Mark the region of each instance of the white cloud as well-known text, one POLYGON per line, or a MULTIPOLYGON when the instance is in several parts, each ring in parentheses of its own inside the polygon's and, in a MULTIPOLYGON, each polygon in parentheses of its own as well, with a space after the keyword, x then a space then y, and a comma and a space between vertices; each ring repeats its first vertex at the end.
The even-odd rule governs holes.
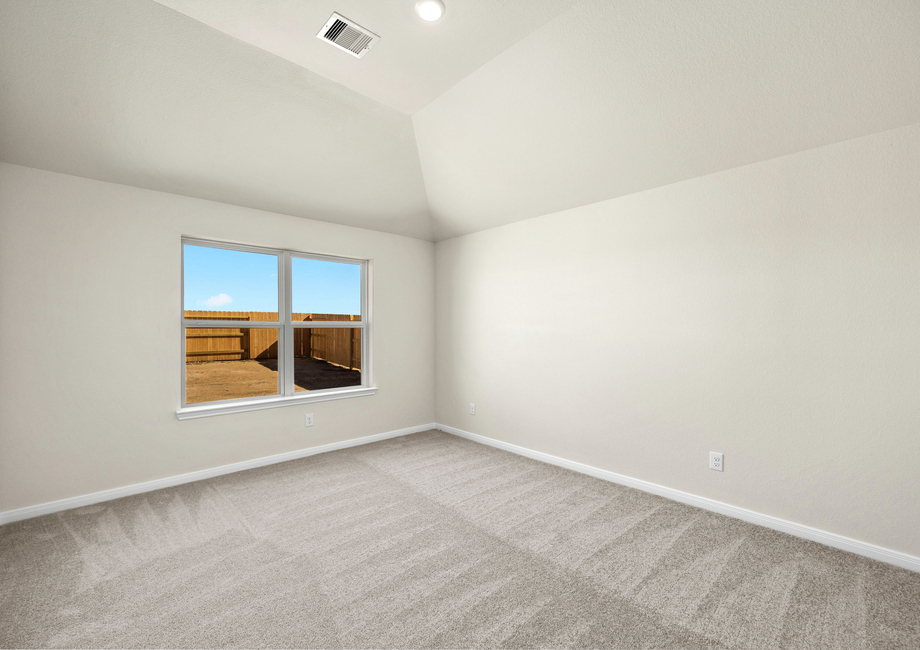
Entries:
POLYGON ((211 307, 215 307, 227 304, 232 302, 232 298, 228 295, 222 292, 221 294, 211 297, 204 302, 204 304, 211 307))

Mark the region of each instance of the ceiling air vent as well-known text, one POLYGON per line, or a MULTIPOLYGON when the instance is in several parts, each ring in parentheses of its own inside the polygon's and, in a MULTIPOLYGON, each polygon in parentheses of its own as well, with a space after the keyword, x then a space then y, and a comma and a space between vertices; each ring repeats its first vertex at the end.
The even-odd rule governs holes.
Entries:
POLYGON ((333 13, 331 17, 316 36, 361 59, 371 47, 378 41, 380 37, 337 13, 333 13))

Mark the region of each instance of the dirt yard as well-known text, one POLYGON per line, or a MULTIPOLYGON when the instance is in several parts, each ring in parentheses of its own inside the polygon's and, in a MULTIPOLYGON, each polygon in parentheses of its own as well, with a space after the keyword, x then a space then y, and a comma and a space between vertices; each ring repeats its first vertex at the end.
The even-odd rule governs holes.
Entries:
MULTIPOLYGON (((259 396, 276 395, 278 389, 277 360, 266 360, 222 361, 191 363, 186 364, 186 400, 188 404, 194 403, 259 396)), ((319 360, 307 358, 295 358, 295 392, 361 385, 361 371, 347 369, 319 360)))

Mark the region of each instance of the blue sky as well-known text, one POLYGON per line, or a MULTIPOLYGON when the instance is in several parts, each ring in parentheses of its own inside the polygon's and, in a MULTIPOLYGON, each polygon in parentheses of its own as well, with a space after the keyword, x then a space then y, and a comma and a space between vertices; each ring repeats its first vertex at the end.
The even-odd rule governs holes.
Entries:
MULTIPOLYGON (((277 256, 189 245, 184 245, 185 297, 185 310, 277 312, 277 256)), ((360 314, 360 265, 299 258, 293 258, 292 263, 293 312, 341 314, 360 314)))

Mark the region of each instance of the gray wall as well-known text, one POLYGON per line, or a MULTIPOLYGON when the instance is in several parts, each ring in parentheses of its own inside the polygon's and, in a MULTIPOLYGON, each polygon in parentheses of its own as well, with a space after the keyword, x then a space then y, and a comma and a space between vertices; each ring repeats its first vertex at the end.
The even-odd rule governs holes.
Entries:
POLYGON ((434 244, 428 242, 13 166, 0 168, 0 511, 439 420, 451 426, 913 555, 920 555, 920 486, 915 475, 920 463, 920 290, 920 125, 913 125, 434 244), (179 398, 179 238, 182 234, 370 258, 375 262, 375 396, 179 422, 174 414, 179 398), (725 473, 706 469, 710 450, 725 453, 725 473), (315 412, 317 426, 303 428, 302 413, 315 412))
POLYGON ((0 490, 0 512, 227 464, 433 422, 433 244, 429 242, 0 163, 0 490), (373 396, 178 422, 181 368, 180 235, 186 235, 374 259, 375 378, 379 391, 373 396), (303 413, 315 414, 315 427, 304 428, 303 413))
POLYGON ((440 423, 910 554, 920 555, 920 297, 920 125, 913 125, 441 242, 436 249, 437 418, 440 423), (708 451, 725 453, 725 473, 708 470, 708 451), (468 414, 468 403, 476 402, 477 415, 468 414))

